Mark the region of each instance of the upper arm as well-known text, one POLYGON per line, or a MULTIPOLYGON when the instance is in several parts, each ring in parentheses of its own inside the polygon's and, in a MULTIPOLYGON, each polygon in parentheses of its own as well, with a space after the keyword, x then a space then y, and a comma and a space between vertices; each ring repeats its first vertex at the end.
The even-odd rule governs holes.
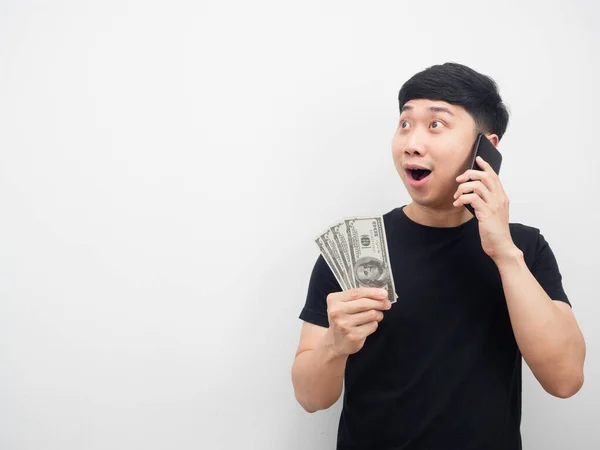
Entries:
POLYGON ((296 355, 297 356, 301 353, 306 351, 315 349, 319 343, 325 336, 327 332, 328 328, 317 325, 307 322, 303 322, 300 335, 300 339, 297 350, 296 355))
POLYGON ((570 308, 571 304, 563 286, 562 277, 557 260, 549 244, 542 234, 538 232, 535 253, 535 257, 531 271, 532 273, 549 297, 558 303, 563 303, 570 308))
POLYGON ((331 293, 341 291, 341 288, 334 275, 321 254, 319 256, 314 265, 309 282, 306 300, 299 317, 303 322, 296 356, 305 351, 315 349, 326 334, 329 326, 328 310, 327 303, 327 296, 331 293))

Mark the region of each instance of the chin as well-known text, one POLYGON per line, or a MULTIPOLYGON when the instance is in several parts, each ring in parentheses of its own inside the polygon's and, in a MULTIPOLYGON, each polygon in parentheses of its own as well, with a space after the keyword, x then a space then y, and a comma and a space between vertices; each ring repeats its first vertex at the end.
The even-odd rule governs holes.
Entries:
POLYGON ((444 205, 445 202, 437 198, 435 198, 429 195, 419 193, 415 193, 408 190, 409 195, 413 203, 421 207, 432 209, 439 209, 441 208, 446 209, 444 205))
POLYGON ((410 195, 412 203, 421 207, 428 208, 435 208, 435 202, 428 198, 421 196, 416 196, 410 195))
POLYGON ((420 205, 426 206, 433 201, 429 192, 420 192, 412 188, 409 183, 404 180, 402 180, 406 191, 409 195, 413 202, 417 203, 420 205))

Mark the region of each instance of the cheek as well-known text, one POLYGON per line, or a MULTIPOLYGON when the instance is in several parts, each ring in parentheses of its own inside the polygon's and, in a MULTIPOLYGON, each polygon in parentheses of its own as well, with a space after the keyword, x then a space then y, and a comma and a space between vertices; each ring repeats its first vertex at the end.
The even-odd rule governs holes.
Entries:
POLYGON ((456 177, 464 172, 463 167, 457 159, 453 158, 447 158, 440 164, 436 164, 437 169, 439 169, 438 177, 440 181, 445 185, 452 187, 457 184, 456 177))
POLYGON ((403 157, 404 149, 405 147, 402 141, 396 137, 392 140, 392 155, 394 166, 402 178, 403 170, 401 165, 401 161, 403 157))
POLYGON ((400 157, 402 153, 404 146, 404 145, 401 139, 398 135, 398 133, 396 133, 393 138, 392 141, 392 153, 395 158, 400 157))
POLYGON ((466 169, 468 164, 469 155, 463 155, 457 152, 455 157, 447 161, 446 168, 447 173, 452 176, 456 176, 463 173, 466 169))

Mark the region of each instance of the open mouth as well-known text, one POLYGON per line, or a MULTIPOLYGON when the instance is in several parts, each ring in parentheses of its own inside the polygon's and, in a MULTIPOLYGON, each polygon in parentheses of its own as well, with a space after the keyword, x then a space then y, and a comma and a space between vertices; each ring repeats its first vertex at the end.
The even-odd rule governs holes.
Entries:
POLYGON ((413 180, 418 181, 419 181, 427 177, 431 172, 430 170, 422 169, 409 169, 407 171, 409 175, 413 180))

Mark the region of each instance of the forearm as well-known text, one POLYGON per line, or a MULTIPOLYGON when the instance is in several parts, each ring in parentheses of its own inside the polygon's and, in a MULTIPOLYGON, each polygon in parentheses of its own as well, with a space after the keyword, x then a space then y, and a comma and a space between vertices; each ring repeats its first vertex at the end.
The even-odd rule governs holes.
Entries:
POLYGON ((306 411, 313 412, 326 409, 333 405, 340 397, 343 387, 343 381, 347 357, 335 354, 328 332, 321 342, 315 349, 305 351, 296 356, 292 369, 292 379, 296 398, 306 411))
POLYGON ((572 396, 580 387, 583 382, 583 364, 585 356, 585 346, 582 334, 575 320, 564 313, 546 293, 526 266, 522 252, 516 248, 496 261, 501 277, 511 322, 516 340, 523 357, 544 389, 553 395, 564 397, 572 396))

